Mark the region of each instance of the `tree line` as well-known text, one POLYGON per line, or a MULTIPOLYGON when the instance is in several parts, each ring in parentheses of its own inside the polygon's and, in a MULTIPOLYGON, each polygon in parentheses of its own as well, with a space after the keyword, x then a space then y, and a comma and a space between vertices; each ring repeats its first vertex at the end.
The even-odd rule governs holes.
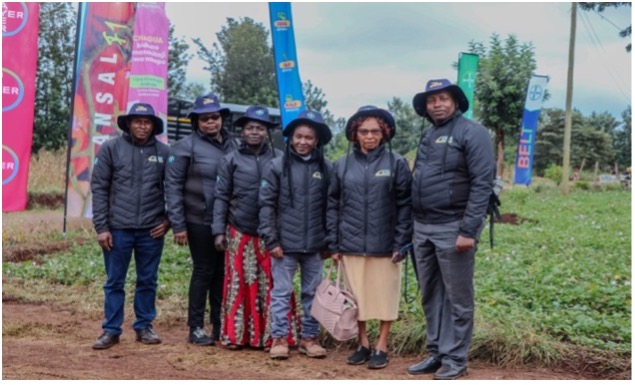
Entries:
MULTIPOLYGON (((248 17, 237 20, 229 17, 216 35, 218 42, 209 47, 198 38, 191 39, 209 74, 209 84, 187 83, 187 66, 193 55, 189 53, 190 46, 185 38, 175 36, 174 26, 170 25, 169 38, 168 87, 170 96, 191 100, 209 91, 216 92, 224 102, 249 105, 256 104, 279 108, 274 65, 273 49, 268 42, 269 30, 262 24, 248 17)), ((472 41, 467 44, 467 51, 478 54, 480 59, 474 99, 474 118, 490 129, 497 148, 498 170, 501 175, 504 165, 513 163, 520 128, 527 85, 536 65, 534 48, 531 42, 520 42, 513 33, 504 39, 494 32, 487 43, 472 41)), ((74 56, 76 12, 71 3, 42 2, 41 7, 33 150, 35 154, 41 149, 55 150, 65 146, 70 122, 73 64, 69 58, 74 56)), ((622 113, 622 122, 606 112, 584 116, 577 110, 573 116, 571 163, 575 169, 598 162, 604 166, 616 162, 623 167, 630 166, 631 120, 631 106, 622 113)), ((564 124, 564 109, 545 109, 542 113, 535 145, 534 172, 541 175, 548 166, 562 164, 562 147, 564 124)), ((398 130, 392 144, 394 150, 413 159, 422 131, 429 124, 416 115, 410 101, 394 97, 387 102, 388 108, 395 118, 398 130)), ((346 153, 348 144, 343 132, 346 117, 335 117, 328 108, 327 97, 321 88, 307 80, 302 84, 307 106, 320 112, 336 134, 334 139, 327 147, 327 155, 334 159, 346 153)), ((583 9, 600 11, 606 8, 584 2, 583 9)))

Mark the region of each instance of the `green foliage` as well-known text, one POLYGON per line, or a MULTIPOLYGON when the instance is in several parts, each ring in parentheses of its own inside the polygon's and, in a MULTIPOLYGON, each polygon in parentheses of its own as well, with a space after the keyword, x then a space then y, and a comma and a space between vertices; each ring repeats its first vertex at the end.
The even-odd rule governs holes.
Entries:
POLYGON ((394 117, 397 129, 395 136, 392 140, 392 147, 394 151, 401 155, 405 155, 418 147, 420 137, 424 129, 425 121, 415 113, 414 109, 411 103, 407 103, 396 97, 388 102, 388 109, 394 117))
MULTIPOLYGON (((601 166, 611 162, 615 156, 611 135, 603 130, 603 128, 611 127, 613 123, 599 123, 603 120, 594 113, 588 119, 575 109, 572 113, 571 157, 570 161, 574 168, 581 168, 584 163, 584 168, 592 167, 598 161, 601 166)), ((538 174, 542 173, 549 164, 562 164, 565 111, 560 109, 544 109, 541 114, 538 133, 536 139, 534 158, 534 169, 538 174)))
POLYGON ((193 96, 188 91, 186 82, 187 66, 193 55, 188 54, 189 46, 183 37, 179 38, 174 36, 174 25, 170 24, 169 35, 169 49, 168 72, 168 92, 171 97, 186 99, 193 98, 193 96))
POLYGON ((207 62, 205 69, 209 71, 211 76, 211 90, 216 92, 223 102, 251 105, 258 104, 277 108, 279 104, 275 77, 273 52, 267 41, 269 34, 264 25, 246 17, 237 21, 232 18, 227 18, 227 23, 216 35, 220 44, 214 43, 211 49, 205 46, 199 38, 193 39, 198 48, 198 54, 201 59, 207 62))
POLYGON ((631 166, 631 145, 632 141, 631 134, 631 106, 629 106, 622 114, 623 123, 621 129, 613 131, 613 145, 616 152, 616 160, 621 167, 622 171, 627 167, 631 166))
POLYGON ((41 2, 40 7, 40 19, 38 41, 38 57, 36 81, 35 111, 32 152, 36 153, 41 149, 57 150, 66 144, 70 121, 73 74, 74 40, 75 36, 76 12, 71 3, 65 2, 41 2))
POLYGON ((308 80, 302 84, 306 107, 320 113, 326 123, 334 134, 338 133, 344 126, 346 122, 344 118, 341 117, 337 119, 335 117, 327 107, 328 103, 326 100, 326 96, 321 88, 317 87, 309 80, 308 80))
POLYGON ((545 169, 544 174, 545 177, 553 181, 558 184, 562 181, 562 173, 563 175, 562 167, 555 164, 551 164, 550 166, 545 169))
MULTIPOLYGON (((489 49, 483 43, 472 41, 468 44, 469 52, 480 55, 479 66, 475 89, 475 113, 481 123, 486 127, 494 131, 496 135, 497 152, 499 146, 504 149, 506 135, 516 139, 522 116, 528 83, 536 67, 534 48, 531 43, 520 43, 515 35, 509 35, 505 41, 501 40, 498 34, 491 34, 489 49)), ((499 152, 497 167, 500 175, 504 162, 504 154, 499 152)))

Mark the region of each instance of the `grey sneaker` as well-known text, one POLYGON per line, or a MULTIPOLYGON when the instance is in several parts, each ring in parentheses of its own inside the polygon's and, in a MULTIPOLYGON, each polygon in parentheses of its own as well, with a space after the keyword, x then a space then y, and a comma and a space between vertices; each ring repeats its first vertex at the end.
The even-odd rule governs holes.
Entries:
POLYGON ((204 329, 201 327, 196 327, 194 328, 190 328, 189 338, 189 342, 195 345, 202 346, 210 346, 215 344, 213 339, 210 336, 206 335, 204 329))
POLYGON ((301 339, 299 346, 299 352, 304 354, 309 357, 318 358, 322 358, 326 357, 327 352, 325 348, 320 345, 315 336, 311 338, 306 338, 301 339))

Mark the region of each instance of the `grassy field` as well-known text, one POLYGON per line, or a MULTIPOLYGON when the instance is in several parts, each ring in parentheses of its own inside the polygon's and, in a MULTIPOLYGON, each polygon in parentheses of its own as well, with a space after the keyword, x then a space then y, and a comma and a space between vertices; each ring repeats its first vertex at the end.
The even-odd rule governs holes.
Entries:
MULTIPOLYGON (((495 248, 490 250, 488 226, 483 234, 475 271, 476 321, 471 356, 487 360, 507 368, 524 365, 563 366, 576 370, 604 373, 613 378, 630 378, 631 354, 631 192, 618 189, 575 190, 568 196, 562 196, 557 188, 549 185, 538 185, 531 188, 514 187, 503 191, 501 212, 518 214, 520 225, 495 224, 495 248)), ((37 264, 30 260, 19 263, 3 262, 3 293, 27 301, 53 301, 76 306, 80 311, 99 315, 102 309, 103 264, 101 254, 90 230, 80 227, 71 234, 77 241, 68 250, 40 257, 37 264), (69 294, 61 298, 49 298, 48 285, 63 285, 69 294)), ((186 313, 187 291, 191 266, 187 249, 174 247, 169 234, 160 268, 158 303, 161 318, 169 322, 183 322, 186 313)), ((390 347, 397 354, 418 354, 424 351, 425 324, 412 268, 409 264, 407 298, 414 299, 410 304, 402 300, 400 320, 394 324, 390 347)), ((30 229, 14 225, 11 229, 3 228, 3 244, 28 242, 30 229)), ((134 269, 127 279, 131 289, 134 281, 134 269)), ((51 231, 50 239, 59 240, 58 233, 51 231)), ((376 325, 371 325, 371 334, 377 334, 376 325)))

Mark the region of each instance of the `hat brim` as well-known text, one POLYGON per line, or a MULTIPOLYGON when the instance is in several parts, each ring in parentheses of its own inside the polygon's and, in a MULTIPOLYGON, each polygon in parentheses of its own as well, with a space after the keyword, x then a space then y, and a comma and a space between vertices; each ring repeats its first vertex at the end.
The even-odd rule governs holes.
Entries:
POLYGON ((131 114, 127 115, 122 115, 117 118, 117 124, 120 129, 128 134, 130 131, 127 120, 133 117, 139 117, 148 118, 153 121, 153 135, 159 135, 163 133, 164 129, 163 120, 158 117, 153 115, 148 115, 131 114))
POLYGON ((355 120, 359 118, 366 117, 374 117, 379 118, 385 122, 390 127, 390 131, 389 140, 390 140, 395 136, 396 132, 396 125, 395 121, 393 117, 388 111, 381 109, 373 109, 371 110, 367 110, 359 111, 349 118, 345 128, 346 136, 349 141, 353 141, 352 134, 352 125, 355 120))
POLYGON ((315 129, 317 134, 320 146, 324 146, 329 143, 332 138, 332 134, 330 129, 327 125, 322 123, 318 123, 312 120, 304 118, 297 118, 292 121, 287 125, 283 131, 283 136, 287 137, 291 137, 296 127, 300 125, 307 125, 315 129))
POLYGON ((207 107, 203 107, 198 109, 194 109, 189 113, 187 117, 191 119, 196 117, 199 115, 207 113, 213 113, 217 112, 220 113, 223 118, 227 117, 230 113, 230 110, 227 108, 211 106, 207 107))
POLYGON ((459 110, 464 114, 469 108, 469 102, 465 94, 461 88, 457 85, 452 84, 446 87, 433 90, 416 94, 413 100, 413 106, 417 114, 423 117, 428 118, 427 112, 426 101, 427 97, 433 94, 443 91, 449 91, 457 102, 459 110))
POLYGON ((249 121, 255 121, 261 123, 270 129, 275 127, 279 124, 270 121, 253 118, 254 117, 241 116, 241 117, 237 119, 234 123, 234 125, 238 127, 242 127, 249 121))

